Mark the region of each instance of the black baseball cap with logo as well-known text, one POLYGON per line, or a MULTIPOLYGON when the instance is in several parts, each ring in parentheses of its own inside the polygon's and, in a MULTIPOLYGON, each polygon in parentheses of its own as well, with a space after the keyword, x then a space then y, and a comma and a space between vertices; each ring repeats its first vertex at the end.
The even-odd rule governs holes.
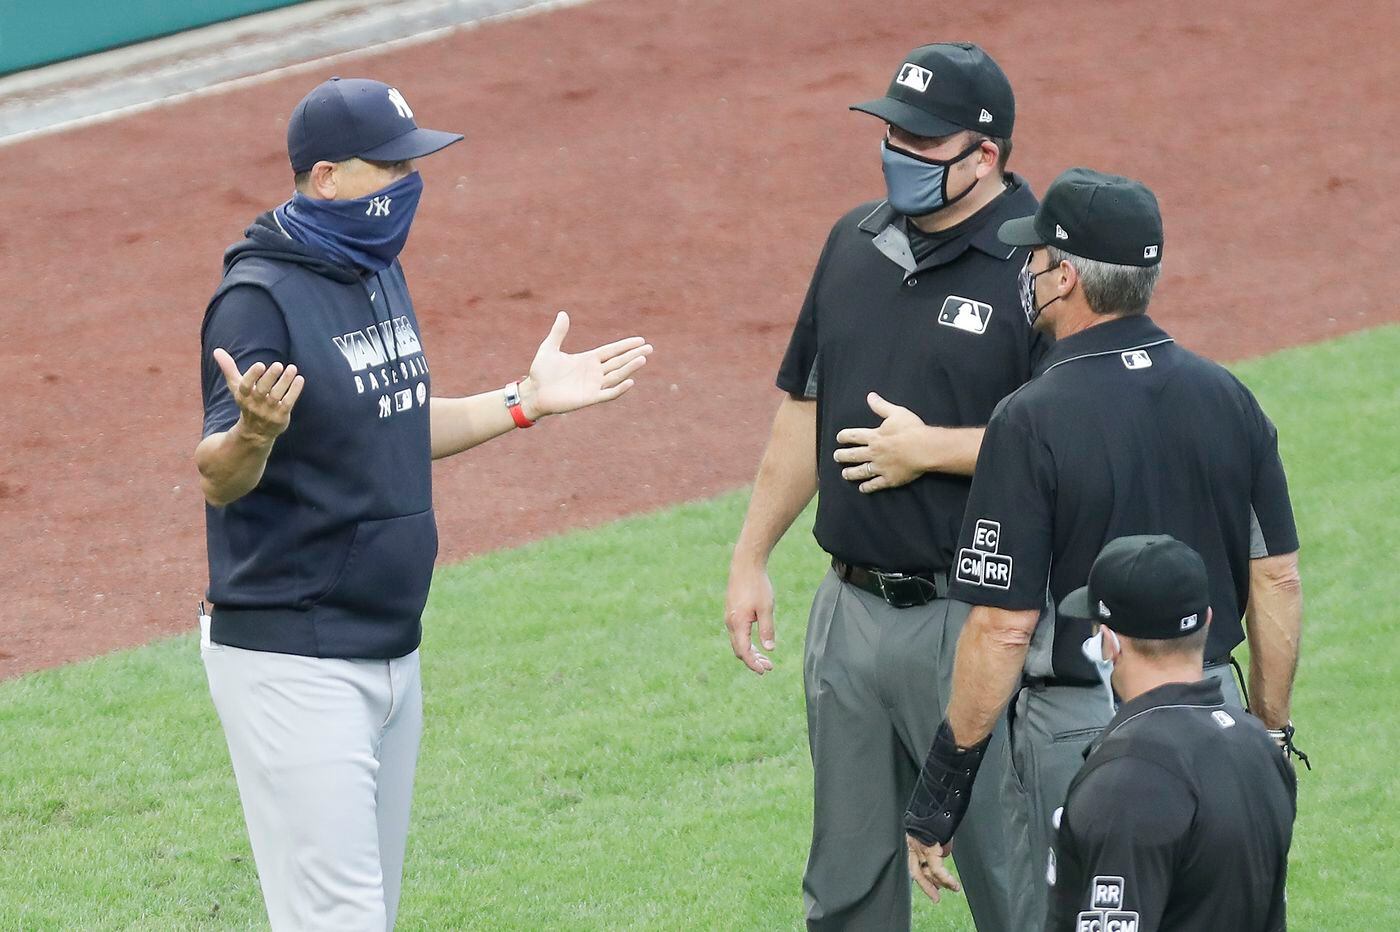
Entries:
POLYGON ((1077 167, 1066 170, 1052 182, 1034 215, 1007 221, 1000 226, 997 237, 1005 244, 1015 246, 1052 246, 1079 257, 1113 264, 1145 267, 1160 264, 1163 239, 1162 220, 1157 200, 1151 190, 1136 180, 1077 167))
POLYGON ((332 77, 305 96, 294 109, 288 122, 287 140, 289 157, 294 172, 309 171, 317 161, 339 162, 354 157, 390 162, 425 156, 463 139, 463 135, 418 127, 407 102, 399 91, 381 82, 368 79, 332 77))
POLYGON ((1208 578, 1203 559, 1191 547, 1168 535, 1141 535, 1116 538, 1104 547, 1091 567, 1087 585, 1070 592, 1058 605, 1061 615, 1104 623, 1116 632, 1140 639, 1169 640, 1194 634, 1207 624, 1209 600, 1208 578))
POLYGON ((994 138, 1011 138, 1015 114, 1014 98, 1009 80, 994 60, 979 46, 969 43, 939 43, 919 47, 909 53, 897 71, 884 97, 854 105, 850 109, 872 114, 912 134, 927 137, 946 136, 964 130, 973 130, 994 138))

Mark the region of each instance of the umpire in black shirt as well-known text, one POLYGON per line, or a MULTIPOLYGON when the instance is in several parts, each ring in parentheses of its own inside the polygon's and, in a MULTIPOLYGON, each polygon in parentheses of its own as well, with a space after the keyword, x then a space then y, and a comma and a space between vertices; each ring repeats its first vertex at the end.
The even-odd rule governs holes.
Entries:
POLYGON ((1047 874, 1052 890, 1046 932, 1213 932, 1279 932, 1285 928, 1285 878, 1296 807, 1296 778, 1291 764, 1259 721, 1225 701, 1218 681, 1202 677, 1202 661, 1210 630, 1209 589, 1202 557, 1181 542, 1163 535, 1123 537, 1108 543, 1092 566, 1087 585, 1071 593, 1060 605, 1060 615, 1097 622, 1096 634, 1083 646, 1123 702, 1069 788, 1047 874))
MULTIPOLYGON (((1015 837, 1024 837, 1043 864, 1049 853, 1050 821, 1082 759, 1083 750, 1111 717, 1093 668, 1079 652, 1089 628, 1081 619, 1055 618, 1053 604, 1086 581, 1092 561, 1107 541, 1130 534, 1169 533, 1199 552, 1207 568, 1215 618, 1205 646, 1206 674, 1218 680, 1229 703, 1242 706, 1227 661, 1248 627, 1250 646, 1249 698, 1256 714, 1282 737, 1289 729, 1289 710, 1301 628, 1302 602, 1297 560, 1298 541, 1274 427, 1247 388, 1225 369, 1180 347, 1145 312, 1158 277, 1164 247, 1160 214, 1153 194, 1137 181, 1075 168, 1055 179, 1036 215, 1008 222, 999 231, 1004 242, 1032 247, 1023 276, 1023 306, 1034 325, 1057 338, 1038 375, 1004 402, 987 426, 961 534, 951 595, 974 604, 961 638, 946 721, 931 752, 905 822, 916 840, 945 843, 955 828, 978 747, 1010 705, 1011 778, 1000 787, 978 780, 977 796, 1002 794, 1015 837)), ((1025 888, 1043 916, 1044 886, 1025 888)))
MULTIPOLYGON (((735 654, 757 674, 772 669, 773 591, 765 567, 773 546, 818 490, 815 536, 834 561, 813 602, 802 665, 814 775, 814 824, 802 893, 809 929, 899 930, 910 922, 910 881, 901 816, 946 701, 956 639, 968 609, 946 598, 956 538, 983 429, 997 402, 1028 379, 1044 347, 1018 306, 1017 276, 1024 253, 997 240, 1000 223, 1034 210, 1035 200, 1024 181, 1004 170, 1014 118, 1012 90, 1000 68, 977 46, 945 43, 916 48, 899 64, 885 97, 856 107, 884 119, 888 129, 880 148, 888 198, 855 207, 831 229, 776 381, 784 393, 734 554, 726 600, 726 622, 735 654), (750 642, 757 624, 761 648, 750 642)), ((1023 931, 1029 923, 1008 918, 1009 888, 1039 874, 1024 846, 1008 847, 998 801, 992 796, 973 810, 957 851, 958 866, 978 929, 1023 931)), ((1005 766, 1005 734, 989 750, 989 770, 1005 766)))

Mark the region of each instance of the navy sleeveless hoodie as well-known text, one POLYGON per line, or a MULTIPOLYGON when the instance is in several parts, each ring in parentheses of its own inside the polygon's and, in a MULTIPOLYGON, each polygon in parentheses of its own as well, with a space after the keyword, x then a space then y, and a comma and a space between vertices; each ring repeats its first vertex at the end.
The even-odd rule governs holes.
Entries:
MULTIPOLYGON (((266 213, 224 255, 224 278, 205 311, 204 332, 220 298, 234 287, 251 286, 266 292, 283 316, 289 340, 286 362, 295 364, 307 380, 285 433, 275 442, 259 486, 223 508, 206 507, 213 641, 235 647, 310 656, 371 659, 403 656, 417 648, 437 547, 437 530, 432 506, 429 413, 430 381, 416 318, 399 262, 372 276, 339 266, 286 236, 266 213)), ((204 345, 206 360, 215 347, 204 345)))

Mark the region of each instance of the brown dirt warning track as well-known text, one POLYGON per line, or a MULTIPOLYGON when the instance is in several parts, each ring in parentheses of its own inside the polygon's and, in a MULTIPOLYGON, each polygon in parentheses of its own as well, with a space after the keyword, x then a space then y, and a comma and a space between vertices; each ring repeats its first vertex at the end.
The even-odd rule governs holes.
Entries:
POLYGON ((465 130, 468 141, 424 162, 427 195, 405 257, 439 394, 489 390, 522 373, 557 308, 574 312, 573 348, 639 331, 658 347, 636 391, 616 406, 558 419, 436 467, 444 561, 738 486, 750 479, 777 399, 771 379, 827 227, 848 206, 881 193, 877 122, 844 108, 881 92, 905 50, 928 40, 965 39, 984 44, 1006 68, 1019 95, 1014 167, 1041 190, 1060 169, 1077 163, 1140 177, 1157 191, 1167 220, 1166 270, 1153 315, 1187 345, 1226 360, 1396 320, 1400 128, 1400 16, 1391 0, 1336 4, 1204 1, 1010 5, 984 12, 963 4, 718 0, 665 3, 604 0, 506 22, 1 148, 0 250, 0 677, 187 630, 205 581, 202 504, 190 455, 199 436, 198 325, 226 243, 291 189, 283 147, 284 117, 305 91, 331 73, 373 76, 401 87, 424 125, 465 130))

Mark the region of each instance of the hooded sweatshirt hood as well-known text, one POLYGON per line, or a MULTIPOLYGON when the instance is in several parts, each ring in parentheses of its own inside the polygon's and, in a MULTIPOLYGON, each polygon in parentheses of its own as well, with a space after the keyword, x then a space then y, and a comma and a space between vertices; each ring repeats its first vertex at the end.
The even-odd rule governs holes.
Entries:
POLYGON ((338 282, 347 284, 361 281, 363 277, 359 271, 333 262, 316 249, 298 242, 285 233, 277 222, 273 211, 267 211, 257 217, 245 232, 245 238, 229 246, 224 253, 223 266, 225 276, 242 260, 255 257, 298 264, 317 274, 338 282))

